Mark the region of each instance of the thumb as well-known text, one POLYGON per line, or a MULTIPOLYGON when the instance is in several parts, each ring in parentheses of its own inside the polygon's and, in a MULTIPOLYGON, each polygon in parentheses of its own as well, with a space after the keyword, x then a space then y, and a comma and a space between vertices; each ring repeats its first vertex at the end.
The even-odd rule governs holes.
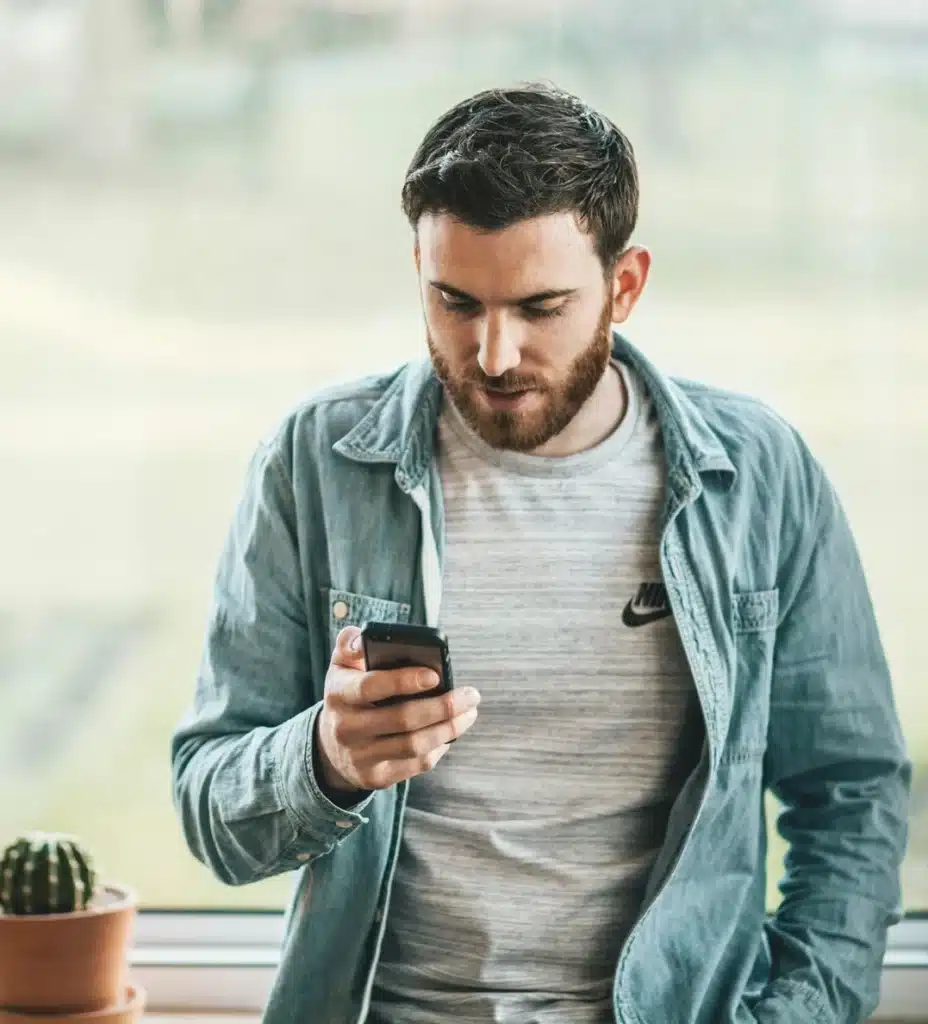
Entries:
POLYGON ((343 667, 356 668, 364 668, 364 655, 361 640, 361 629, 357 626, 351 625, 343 628, 338 634, 332 660, 343 667))

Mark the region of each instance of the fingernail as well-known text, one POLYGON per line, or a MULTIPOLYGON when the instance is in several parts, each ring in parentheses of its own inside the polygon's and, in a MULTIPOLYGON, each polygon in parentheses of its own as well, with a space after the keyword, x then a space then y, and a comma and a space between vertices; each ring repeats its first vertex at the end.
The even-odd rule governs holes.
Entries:
POLYGON ((362 643, 361 639, 361 635, 359 632, 351 641, 349 645, 349 649, 354 652, 357 652, 361 650, 362 643))
POLYGON ((480 694, 474 687, 468 687, 463 691, 465 700, 472 706, 475 706, 479 704, 481 699, 480 694))

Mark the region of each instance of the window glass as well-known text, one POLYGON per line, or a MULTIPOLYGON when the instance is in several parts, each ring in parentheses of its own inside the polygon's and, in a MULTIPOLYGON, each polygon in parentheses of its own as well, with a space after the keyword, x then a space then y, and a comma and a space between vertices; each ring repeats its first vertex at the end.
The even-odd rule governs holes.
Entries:
MULTIPOLYGON (((760 395, 802 431, 838 485, 861 549, 894 676, 899 709, 917 766, 928 758, 927 656, 920 635, 928 544, 923 522, 928 485, 928 321, 925 168, 928 157, 928 13, 918 5, 872 0, 790 3, 464 2, 269 3, 142 0, 4 2, 0 7, 0 609, 0 841, 29 826, 77 832, 91 844, 107 873, 137 886, 145 906, 283 906, 290 878, 237 889, 221 886, 185 850, 171 803, 168 737, 191 697, 217 554, 254 444, 292 403, 325 383, 389 367, 425 352, 408 228, 399 209, 399 188, 412 151, 431 121, 456 100, 487 86, 545 77, 579 93, 615 120, 636 146, 642 181, 641 216, 635 238, 655 256, 651 282, 626 334, 665 370, 760 395)), ((917 775, 904 892, 908 908, 928 907, 928 796, 917 775)), ((770 905, 784 849, 771 844, 770 905)))

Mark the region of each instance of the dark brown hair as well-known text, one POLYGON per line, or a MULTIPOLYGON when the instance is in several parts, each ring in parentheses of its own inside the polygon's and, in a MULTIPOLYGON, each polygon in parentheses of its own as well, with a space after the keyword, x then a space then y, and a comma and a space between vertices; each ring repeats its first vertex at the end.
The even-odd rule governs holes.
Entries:
POLYGON ((599 259, 607 272, 628 243, 637 220, 639 196, 637 168, 632 147, 625 135, 607 118, 575 96, 547 83, 530 83, 523 86, 485 90, 453 106, 431 126, 413 156, 402 190, 402 208, 413 228, 424 213, 448 213, 476 228, 494 231, 535 216, 574 210, 584 228, 592 234, 599 259))

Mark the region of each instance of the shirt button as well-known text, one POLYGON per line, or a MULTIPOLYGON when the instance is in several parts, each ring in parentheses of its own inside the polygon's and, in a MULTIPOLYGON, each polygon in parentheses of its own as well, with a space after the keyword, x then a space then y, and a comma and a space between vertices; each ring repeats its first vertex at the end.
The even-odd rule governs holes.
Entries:
POLYGON ((351 828, 354 823, 349 820, 339 820, 335 822, 338 828, 344 829, 351 828))
POLYGON ((299 861, 303 862, 307 862, 311 860, 312 855, 308 853, 299 853, 296 858, 299 861))
POLYGON ((333 615, 337 620, 341 620, 347 617, 349 612, 348 605, 343 601, 336 601, 333 606, 333 615))

